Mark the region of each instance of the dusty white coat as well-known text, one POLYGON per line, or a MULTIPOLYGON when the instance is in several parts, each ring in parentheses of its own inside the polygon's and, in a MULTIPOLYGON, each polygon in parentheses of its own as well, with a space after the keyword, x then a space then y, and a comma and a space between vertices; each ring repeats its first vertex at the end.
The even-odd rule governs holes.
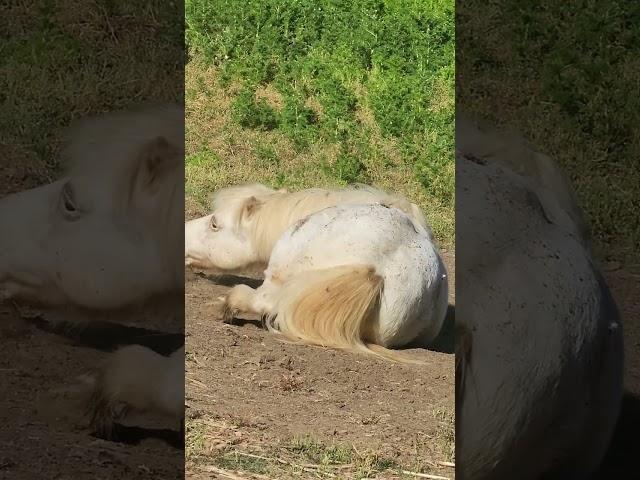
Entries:
POLYGON ((420 336, 429 341, 436 337, 442 326, 448 306, 448 281, 445 267, 427 231, 415 223, 403 211, 377 204, 363 205, 342 205, 324 209, 301 220, 287 230, 275 245, 265 273, 265 282, 253 294, 251 310, 276 317, 276 326, 279 305, 287 291, 287 284, 305 284, 312 272, 341 266, 356 265, 370 266, 382 278, 383 286, 376 328, 377 344, 387 347, 403 346, 420 336))
POLYGON ((499 137, 483 138, 484 146, 493 142, 493 150, 473 149, 478 145, 466 137, 465 149, 459 152, 457 159, 457 253, 456 360, 457 364, 456 409, 457 478, 461 480, 535 480, 542 479, 587 480, 602 460, 617 420, 622 394, 623 340, 619 315, 608 288, 592 260, 581 223, 566 191, 555 192, 560 187, 541 183, 541 176, 516 174, 507 164, 519 160, 492 158, 505 151, 499 137))

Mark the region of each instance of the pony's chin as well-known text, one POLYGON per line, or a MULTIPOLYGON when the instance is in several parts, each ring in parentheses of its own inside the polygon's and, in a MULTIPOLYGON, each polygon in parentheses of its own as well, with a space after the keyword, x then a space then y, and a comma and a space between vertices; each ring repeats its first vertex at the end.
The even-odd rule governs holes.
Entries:
POLYGON ((0 302, 9 301, 17 301, 27 303, 36 306, 41 307, 58 306, 64 303, 62 299, 59 295, 52 295, 51 292, 44 292, 40 286, 20 282, 8 281, 0 285, 0 302))
POLYGON ((185 266, 196 269, 214 269, 216 268, 212 263, 200 258, 189 256, 191 257, 185 257, 185 266))
POLYGON ((198 269, 227 274, 231 274, 241 272, 248 269, 252 269, 257 266, 263 266, 260 262, 253 261, 239 262, 235 263, 215 262, 208 258, 203 258, 191 255, 185 257, 185 266, 194 269, 198 269))

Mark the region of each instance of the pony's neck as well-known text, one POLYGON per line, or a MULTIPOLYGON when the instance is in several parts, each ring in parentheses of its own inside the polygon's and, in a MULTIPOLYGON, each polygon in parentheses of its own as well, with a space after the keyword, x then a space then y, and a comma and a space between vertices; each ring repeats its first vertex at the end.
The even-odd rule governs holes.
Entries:
POLYGON ((267 262, 276 243, 287 229, 303 218, 322 209, 336 204, 335 192, 317 189, 317 190, 288 193, 276 192, 262 199, 264 203, 256 213, 250 228, 255 251, 260 262, 267 262))

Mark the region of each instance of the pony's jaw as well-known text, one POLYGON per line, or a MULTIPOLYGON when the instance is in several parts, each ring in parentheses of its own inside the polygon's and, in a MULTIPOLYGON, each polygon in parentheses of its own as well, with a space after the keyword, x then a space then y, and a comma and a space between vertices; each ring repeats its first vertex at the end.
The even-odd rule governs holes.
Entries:
POLYGON ((207 257, 198 261, 206 267, 227 271, 236 271, 246 267, 254 263, 257 258, 247 241, 242 242, 227 238, 217 244, 210 245, 210 247, 207 251, 207 257))
POLYGON ((210 222, 213 215, 202 217, 185 223, 185 265, 194 268, 201 268, 223 270, 238 270, 255 262, 257 258, 249 240, 232 232, 231 227, 223 227, 221 231, 213 232, 210 227, 210 222))

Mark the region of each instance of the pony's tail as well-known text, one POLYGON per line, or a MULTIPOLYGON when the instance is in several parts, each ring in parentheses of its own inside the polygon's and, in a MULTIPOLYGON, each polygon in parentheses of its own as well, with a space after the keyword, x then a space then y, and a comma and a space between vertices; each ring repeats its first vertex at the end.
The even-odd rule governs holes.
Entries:
POLYGON ((278 312, 267 319, 267 327, 272 331, 282 334, 291 340, 303 343, 372 354, 385 359, 405 363, 419 363, 406 358, 378 344, 377 326, 384 279, 375 273, 375 268, 368 266, 339 266, 331 268, 306 272, 291 279, 284 285, 277 298, 274 311, 278 312))

